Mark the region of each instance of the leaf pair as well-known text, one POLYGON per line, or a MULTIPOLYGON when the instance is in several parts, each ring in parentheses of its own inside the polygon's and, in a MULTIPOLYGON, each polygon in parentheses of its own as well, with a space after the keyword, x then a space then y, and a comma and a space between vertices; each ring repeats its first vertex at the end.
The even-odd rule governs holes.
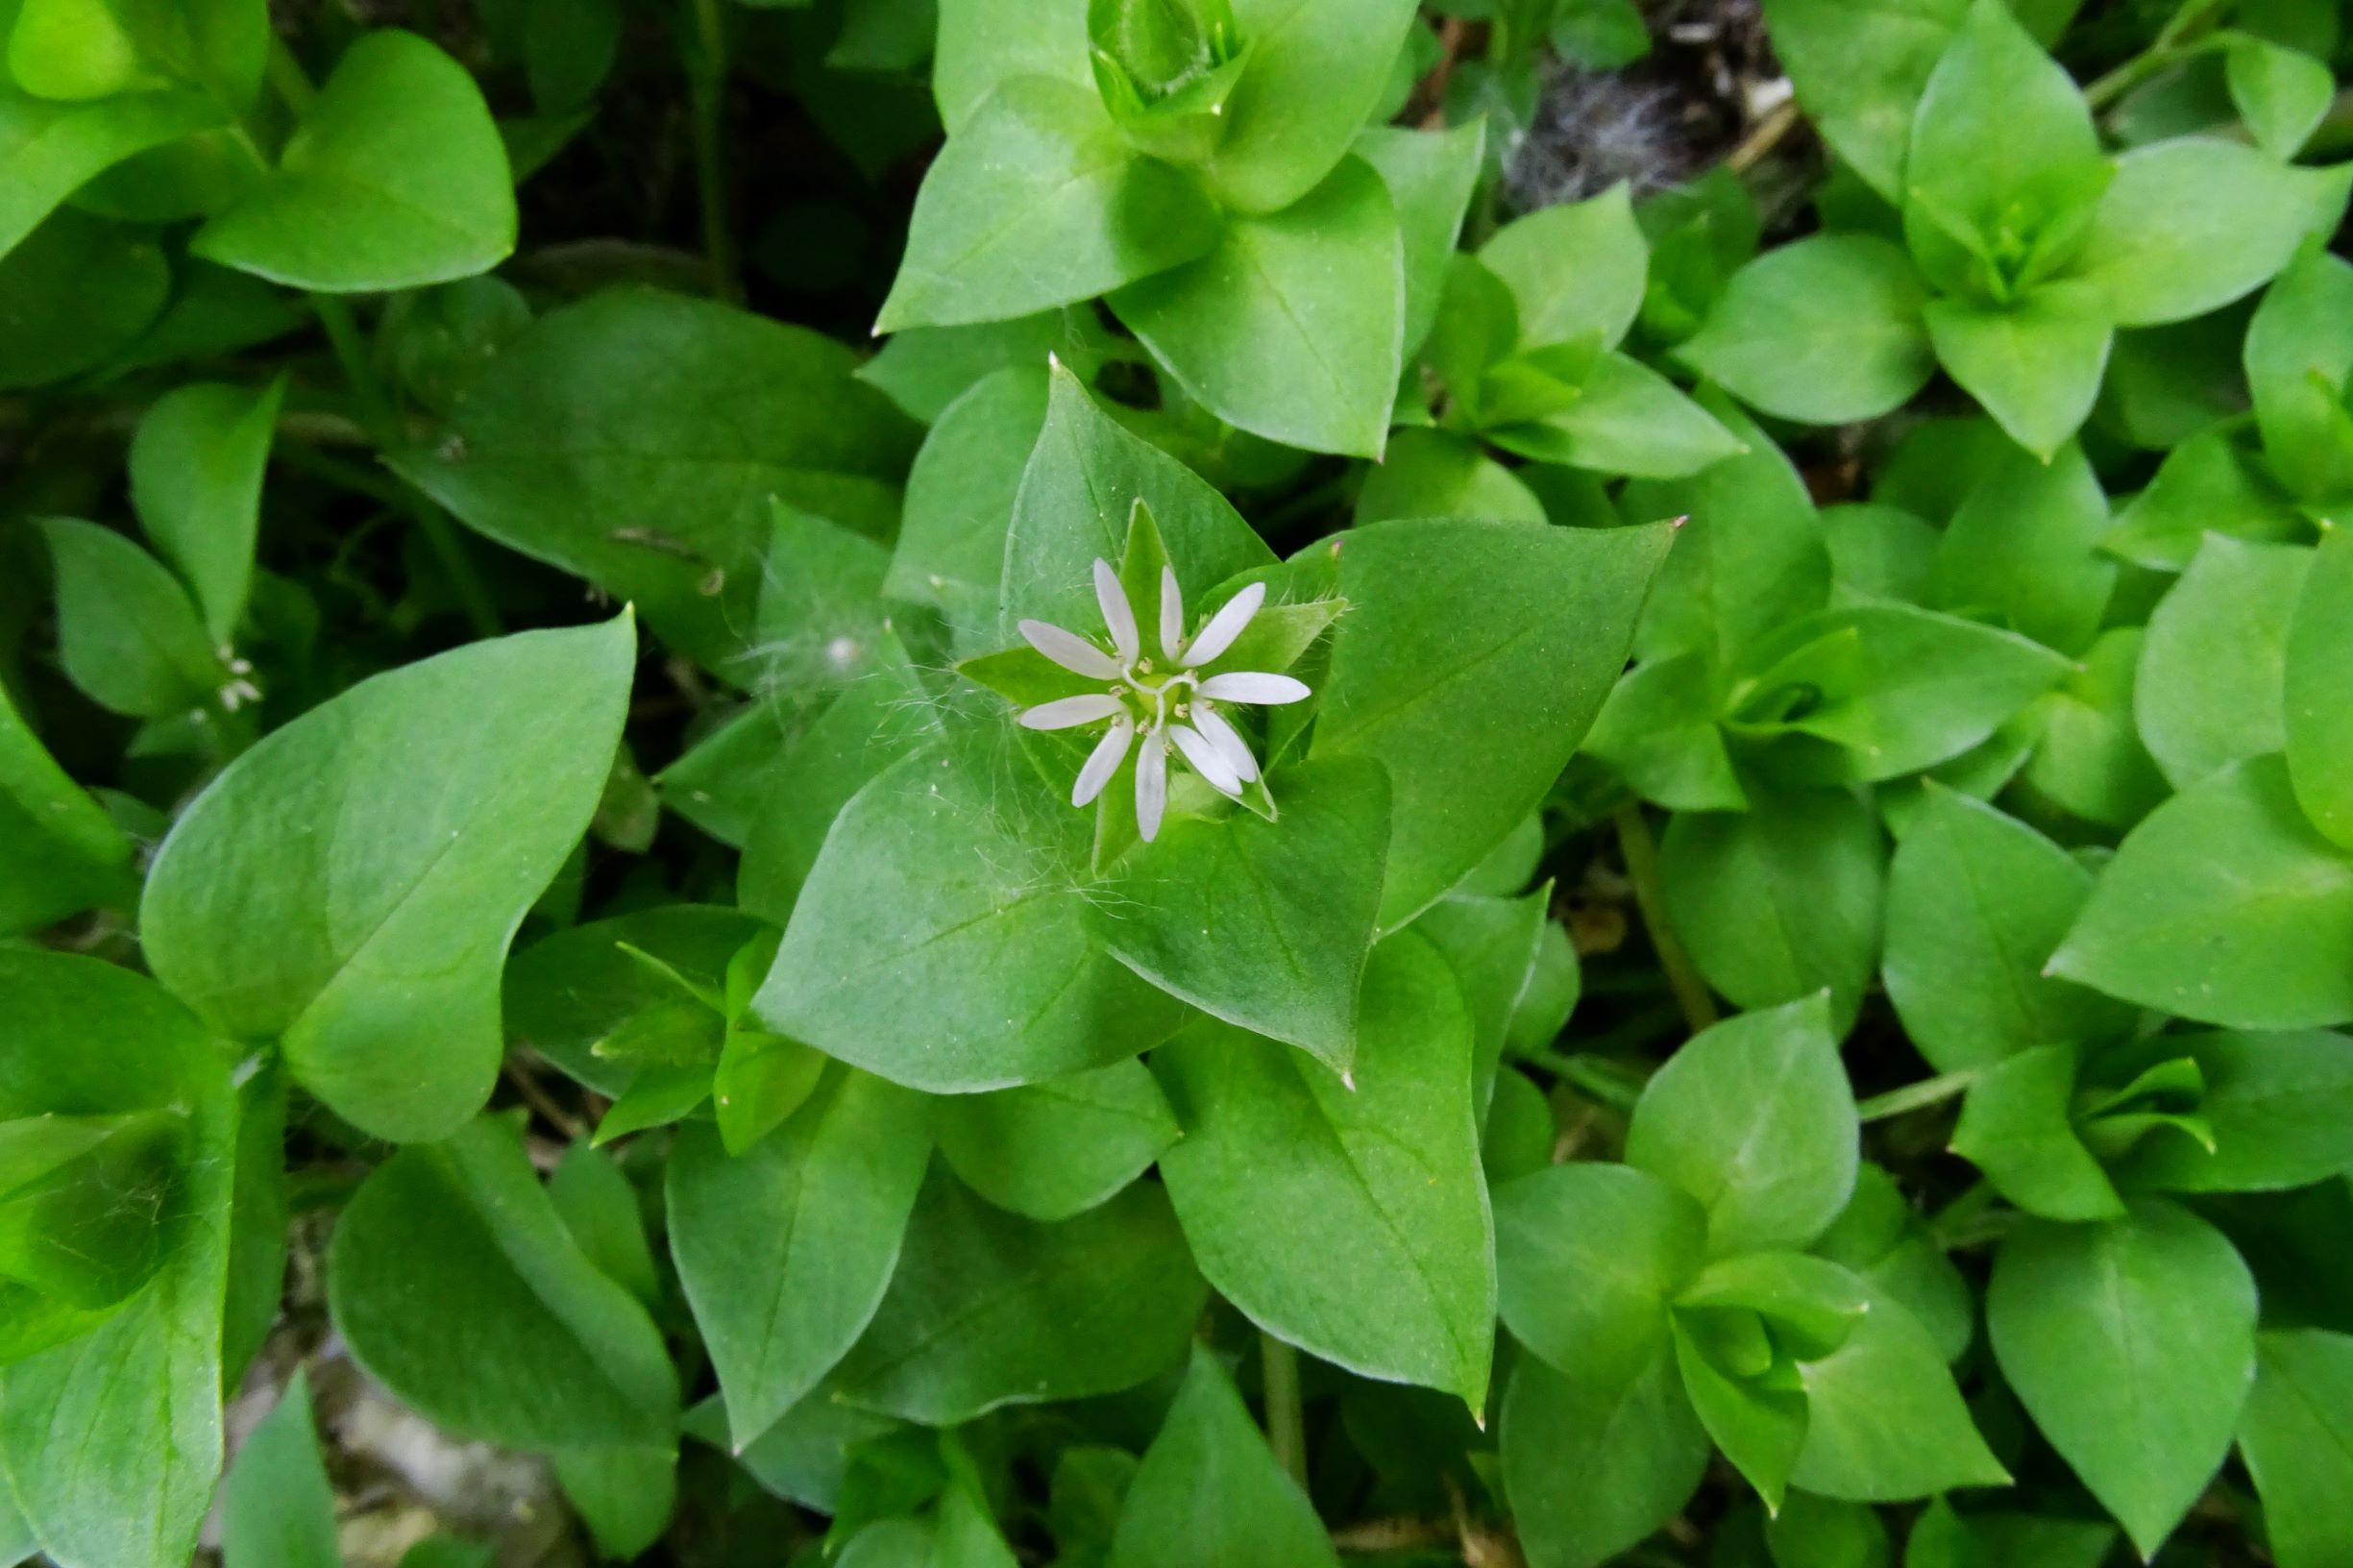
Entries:
POLYGON ((1506 1483, 1532 1547, 1546 1563, 1597 1564, 1655 1530, 1696 1488, 1712 1438, 1777 1509, 1789 1484, 1827 1497, 1880 1501, 2006 1480, 1969 1420, 1935 1340, 1892 1292, 1827 1261, 1802 1254, 1847 1210, 1856 1183, 1854 1110, 1820 997, 1722 1023, 1695 1038, 1652 1080, 1632 1115, 1625 1166, 1557 1164, 1514 1182, 1497 1193, 1503 1318, 1529 1352, 1507 1396, 1503 1438, 1506 1483))

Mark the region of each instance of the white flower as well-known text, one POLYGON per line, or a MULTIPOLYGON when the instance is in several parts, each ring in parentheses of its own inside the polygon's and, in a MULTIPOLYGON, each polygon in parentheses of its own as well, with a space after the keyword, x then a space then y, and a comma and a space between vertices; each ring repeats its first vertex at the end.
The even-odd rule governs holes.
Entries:
POLYGON ((1133 746, 1137 752, 1136 807, 1140 834, 1147 843, 1157 836, 1165 808, 1167 759, 1170 747, 1211 786, 1233 797, 1260 774, 1258 763, 1245 741, 1218 710, 1222 704, 1275 705, 1296 702, 1311 695, 1307 685, 1285 674, 1255 672, 1206 673, 1205 668, 1230 649, 1264 601, 1264 583, 1248 584, 1188 640, 1181 592, 1173 572, 1164 566, 1160 587, 1158 637, 1160 665, 1144 648, 1137 617, 1115 570, 1100 557, 1093 564, 1094 588, 1113 649, 1048 623, 1023 619, 1017 628, 1034 649, 1065 670, 1107 683, 1104 690, 1051 700, 1021 711, 1017 722, 1034 730, 1056 730, 1108 722, 1108 727, 1080 771, 1071 799, 1076 807, 1091 803, 1115 774, 1133 746))

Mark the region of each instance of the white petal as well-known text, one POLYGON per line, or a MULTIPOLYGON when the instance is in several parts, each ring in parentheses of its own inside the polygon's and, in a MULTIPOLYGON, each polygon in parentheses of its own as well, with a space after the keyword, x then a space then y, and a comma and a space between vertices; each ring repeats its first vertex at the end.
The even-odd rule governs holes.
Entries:
POLYGON ((1195 668, 1213 660, 1228 649, 1253 618, 1265 598, 1266 588, 1264 582, 1255 582, 1248 585, 1218 610, 1186 651, 1183 662, 1187 668, 1195 668))
POLYGON ((1219 753, 1241 780, 1250 781, 1260 776, 1257 762, 1247 743, 1237 730, 1206 702, 1196 701, 1192 707, 1193 722, 1204 737, 1219 753))
POLYGON ((1022 710, 1017 716, 1017 722, 1024 727, 1036 730, 1056 730, 1073 727, 1124 714, 1124 705, 1118 698, 1108 694, 1091 693, 1056 699, 1022 710))
POLYGON ((1180 660, 1184 650, 1184 612, 1181 587, 1172 569, 1164 565, 1161 581, 1160 631, 1163 649, 1166 658, 1173 663, 1180 660))
POLYGON ((1136 804, 1140 837, 1148 844, 1156 838, 1164 813, 1166 790, 1166 738, 1164 730, 1154 729, 1145 734, 1139 749, 1137 765, 1136 804))
POLYGON ((1213 787, 1229 796, 1238 796, 1241 782, 1227 761, 1206 738, 1189 725, 1180 723, 1169 726, 1168 734, 1189 764, 1213 787))
POLYGON ((1072 797, 1073 806, 1085 807, 1096 798, 1124 760, 1134 735, 1134 721, 1123 712, 1093 749, 1078 775, 1072 797))
POLYGON ((1280 705, 1299 701, 1311 696, 1311 689, 1297 679, 1283 674, 1252 672, 1228 672, 1210 676, 1200 685, 1202 694, 1214 699, 1259 705, 1280 705))
POLYGON ((1059 626, 1037 620, 1023 620, 1018 623, 1019 633, 1036 650, 1062 668, 1093 678, 1115 679, 1122 670, 1119 662, 1091 643, 1059 626))
POLYGON ((1116 574, 1107 561, 1097 557, 1092 568, 1096 596, 1105 623, 1122 661, 1132 665, 1140 655, 1140 640, 1134 613, 1116 574))

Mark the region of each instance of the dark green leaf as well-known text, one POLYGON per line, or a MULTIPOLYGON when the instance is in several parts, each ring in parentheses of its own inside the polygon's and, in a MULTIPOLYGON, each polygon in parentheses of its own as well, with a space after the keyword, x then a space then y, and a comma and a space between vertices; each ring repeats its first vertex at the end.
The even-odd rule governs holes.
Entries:
POLYGON ((2244 1265, 2221 1233, 2169 1202, 2141 1200, 2126 1218, 2090 1228, 2035 1221, 2011 1234, 1998 1254, 1987 1300, 1989 1333, 2002 1370, 2044 1433, 2126 1530, 2145 1556, 2152 1556, 2204 1489, 2226 1453, 2255 1371, 2255 1290, 2244 1265))
POLYGON ((1210 1019, 1193 1025, 1155 1058, 1186 1135, 1163 1156, 1162 1171, 1203 1271, 1236 1306, 1278 1336, 1366 1376, 1445 1389, 1481 1409, 1489 1374, 1495 1293, 1492 1233, 1471 1104, 1471 1020, 1446 964, 1418 937, 1403 934, 1381 944, 1367 969, 1353 1085, 1291 1049, 1210 1019))
POLYGON ((484 641, 374 677, 273 733, 235 761, 183 815, 157 858, 140 909, 144 952, 158 976, 233 1039, 279 1038, 294 1078, 352 1121, 379 1136, 415 1139, 447 1135, 485 1102, 500 1061, 499 973, 515 926, 580 837, 607 777, 634 667, 634 627, 625 614, 604 625, 484 641), (412 766, 423 755, 435 759, 429 774, 412 766))
POLYGON ((1707 1251, 1719 1257, 1758 1248, 1804 1245, 1822 1233, 1846 1206, 1855 1181, 1859 1137, 1854 1107, 1822 996, 1725 1020, 1692 1039, 1652 1078, 1635 1108, 1627 1139, 1627 1163, 1685 1191, 1707 1211, 1707 1251))
POLYGON ((1182 1357, 1206 1295, 1166 1200, 1156 1186, 1139 1183, 1102 1206, 1058 1225, 1041 1225, 993 1211, 943 1173, 935 1172, 918 1202, 898 1268, 875 1319, 840 1370, 838 1396, 870 1409, 934 1425, 960 1424, 1002 1405, 1080 1398, 1129 1388, 1173 1366, 1182 1357))

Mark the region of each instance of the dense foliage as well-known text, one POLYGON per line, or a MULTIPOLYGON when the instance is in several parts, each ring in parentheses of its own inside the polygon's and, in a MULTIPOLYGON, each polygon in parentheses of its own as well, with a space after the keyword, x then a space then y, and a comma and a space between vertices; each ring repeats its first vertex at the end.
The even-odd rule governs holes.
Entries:
POLYGON ((2332 251, 2353 182, 2335 0, 0 0, 0 1559, 78 1568, 423 1568, 608 1560, 874 1568, 1328 1568, 1335 1563, 1973 1568, 2353 1560, 2353 264, 2332 251))

